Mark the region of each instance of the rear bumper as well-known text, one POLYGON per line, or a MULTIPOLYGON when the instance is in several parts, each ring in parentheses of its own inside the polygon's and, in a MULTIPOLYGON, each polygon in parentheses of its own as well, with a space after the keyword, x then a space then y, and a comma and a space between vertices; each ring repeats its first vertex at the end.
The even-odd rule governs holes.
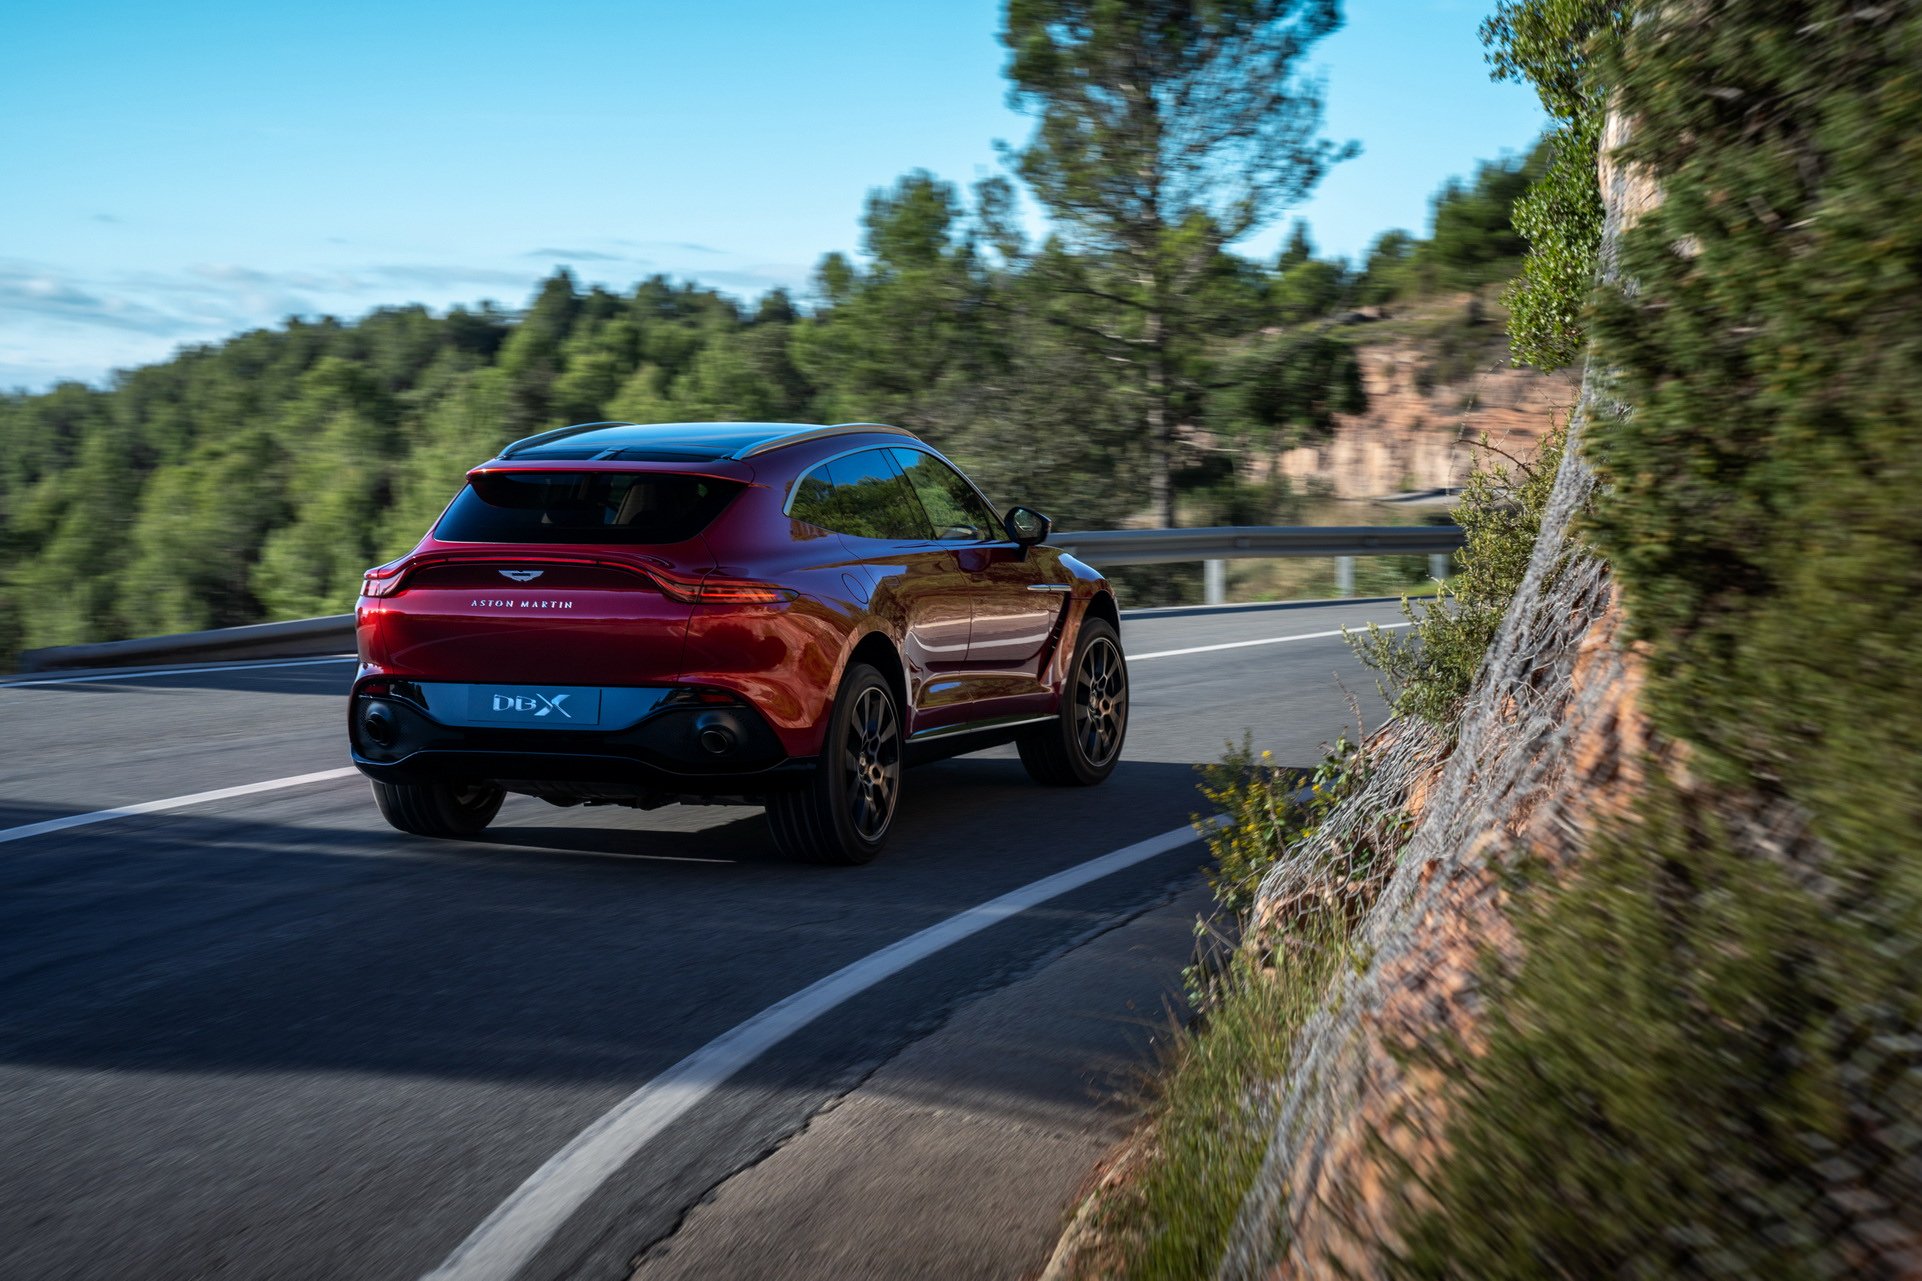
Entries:
POLYGON ((541 794, 567 792, 619 795, 655 793, 663 797, 688 796, 752 796, 800 787, 814 771, 814 759, 790 758, 762 769, 694 774, 663 768, 654 763, 625 756, 576 753, 449 749, 427 749, 393 762, 379 762, 354 751, 351 759, 364 775, 388 783, 406 783, 491 781, 513 791, 541 794))
POLYGON ((609 730, 561 730, 446 724, 429 715, 423 702, 394 694, 372 695, 356 690, 349 707, 350 755, 355 766, 370 777, 390 784, 490 780, 513 790, 547 794, 574 792, 590 795, 750 795, 797 786, 807 778, 815 761, 789 757, 764 719, 749 705, 663 705, 632 726, 609 730), (365 714, 377 705, 385 715, 384 742, 374 741, 365 714))

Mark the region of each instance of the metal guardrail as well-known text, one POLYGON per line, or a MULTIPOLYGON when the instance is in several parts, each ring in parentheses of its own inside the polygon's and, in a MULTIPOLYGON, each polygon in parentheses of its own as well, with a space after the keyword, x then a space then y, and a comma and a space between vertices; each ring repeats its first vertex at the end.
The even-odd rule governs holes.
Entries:
MULTIPOLYGON (((1207 602, 1220 605, 1225 595, 1225 562, 1233 558, 1336 557, 1338 595, 1352 595, 1354 558, 1378 555, 1428 555, 1434 576, 1446 576, 1448 557, 1463 545, 1463 531, 1453 524, 1391 527, 1231 527, 1097 531, 1051 534, 1048 543, 1096 566, 1204 561, 1207 602)), ((321 656, 353 651, 353 615, 346 614, 181 634, 28 650, 17 656, 17 670, 24 672, 169 663, 321 656)))
POLYGON ((1382 527, 1222 527, 1187 529, 1124 530, 1051 534, 1048 543, 1093 564, 1135 564, 1279 557, 1449 554, 1463 546, 1463 530, 1452 524, 1382 527))
POLYGON ((346 614, 170 635, 27 650, 17 655, 16 668, 21 672, 138 665, 286 657, 309 657, 351 652, 355 649, 354 615, 346 614))
POLYGON ((1449 557, 1463 545, 1465 534, 1458 525, 1409 526, 1231 527, 1100 531, 1052 534, 1048 543, 1097 566, 1202 561, 1204 565, 1204 599, 1209 606, 1225 603, 1225 561, 1235 559, 1287 557, 1335 557, 1338 597, 1353 595, 1355 557, 1366 555, 1428 555, 1432 577, 1446 577, 1449 557))
POLYGON ((1365 555, 1429 555, 1431 576, 1446 577, 1448 558, 1463 545, 1465 535, 1458 525, 1409 526, 1239 527, 1098 531, 1050 535, 1049 543, 1095 565, 1171 563, 1201 560, 1204 565, 1204 599, 1209 606, 1225 603, 1225 561, 1232 559, 1287 557, 1335 557, 1338 597, 1353 595, 1355 557, 1365 555))

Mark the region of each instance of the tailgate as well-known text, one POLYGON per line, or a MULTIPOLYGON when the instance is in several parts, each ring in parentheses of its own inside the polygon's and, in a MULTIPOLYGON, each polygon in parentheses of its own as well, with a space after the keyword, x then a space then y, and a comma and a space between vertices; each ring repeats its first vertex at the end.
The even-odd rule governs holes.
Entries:
POLYGON ((691 605, 672 598, 639 567, 511 555, 418 565, 408 570, 396 594, 361 601, 358 613, 361 655, 391 673, 433 680, 488 682, 558 682, 573 685, 632 685, 671 682, 678 676, 691 605))

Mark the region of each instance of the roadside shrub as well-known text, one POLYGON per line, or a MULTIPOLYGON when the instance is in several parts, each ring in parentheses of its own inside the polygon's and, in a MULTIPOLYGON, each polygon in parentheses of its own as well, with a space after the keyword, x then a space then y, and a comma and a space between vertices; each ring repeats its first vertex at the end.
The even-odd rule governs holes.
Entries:
POLYGON ((1228 743, 1222 761, 1197 767, 1202 779, 1197 786, 1215 811, 1215 817, 1197 817, 1195 823, 1210 848, 1214 865, 1207 875, 1219 909, 1239 919, 1251 908, 1261 878, 1287 850, 1306 840, 1340 799, 1364 781, 1365 762, 1361 753, 1344 737, 1338 738, 1312 772, 1275 765, 1271 752, 1254 753, 1249 736, 1238 746, 1228 743))
POLYGON ((1135 1176, 1104 1190, 1091 1219, 1101 1244, 1083 1253, 1071 1275, 1091 1281, 1123 1275, 1133 1281, 1185 1281, 1214 1274, 1237 1210, 1260 1167, 1273 1124, 1272 1100, 1265 1085, 1285 1072, 1296 1032, 1320 1003, 1329 981, 1349 957, 1345 938, 1331 923, 1321 937, 1267 969, 1238 954, 1217 981, 1215 999, 1202 1023, 1178 1038, 1161 1074, 1147 1127, 1137 1139, 1135 1176))
POLYGON ((1720 779, 1782 792, 1814 813, 1818 832, 1866 870, 1913 854, 1922 819, 1922 669, 1914 650, 1922 606, 1922 217, 1922 7, 1808 0, 1751 8, 1656 7, 1637 28, 1612 73, 1637 124, 1624 158, 1659 175, 1664 200, 1623 236, 1622 265, 1634 292, 1605 291, 1595 313, 1594 338, 1634 413, 1598 421, 1586 444, 1605 492, 1590 529, 1621 585, 1633 635, 1649 652, 1648 710, 1661 729, 1698 749, 1698 767, 1720 779))
MULTIPOLYGON (((1104 1186, 1083 1216, 1084 1237, 1067 1275, 1083 1278, 1180 1281, 1213 1273, 1242 1199, 1259 1169, 1274 1122, 1271 1083, 1285 1073, 1296 1032, 1323 1000, 1329 979, 1350 959, 1349 934, 1385 871, 1389 858, 1371 846, 1327 854, 1328 866, 1303 876, 1304 893, 1262 938, 1262 947, 1225 947, 1186 973, 1195 1022, 1174 1037, 1168 1060, 1157 1076, 1146 1125, 1133 1142, 1125 1175, 1104 1186)), ((1309 772, 1279 765, 1245 738, 1217 763, 1200 767, 1200 789, 1217 814, 1195 820, 1214 857, 1209 879, 1223 913, 1245 927, 1262 878, 1280 859, 1304 857, 1329 814, 1368 780, 1368 753, 1341 737, 1309 772)), ((1232 944, 1202 922, 1197 936, 1232 944)))

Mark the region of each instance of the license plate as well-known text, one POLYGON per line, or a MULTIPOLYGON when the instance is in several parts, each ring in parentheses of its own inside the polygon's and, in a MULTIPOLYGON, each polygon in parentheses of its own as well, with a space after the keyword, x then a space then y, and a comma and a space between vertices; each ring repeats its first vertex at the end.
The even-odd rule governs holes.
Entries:
POLYGON ((468 698, 468 717, 473 722, 524 725, 543 728, 578 728, 599 726, 601 690, 597 688, 494 686, 470 686, 468 698))

